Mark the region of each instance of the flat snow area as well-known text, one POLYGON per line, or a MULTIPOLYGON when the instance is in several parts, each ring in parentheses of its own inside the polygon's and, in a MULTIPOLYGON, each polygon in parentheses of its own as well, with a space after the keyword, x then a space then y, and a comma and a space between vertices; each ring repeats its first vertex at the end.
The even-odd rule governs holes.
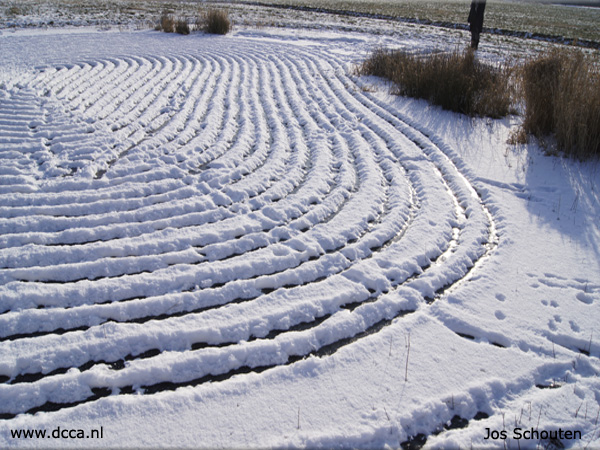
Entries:
MULTIPOLYGON (((384 82, 355 75, 355 65, 380 44, 422 50, 462 45, 459 34, 370 33, 267 28, 239 29, 224 38, 197 33, 185 37, 152 31, 100 32, 92 28, 2 31, 0 45, 0 447, 325 447, 397 447, 411 439, 432 448, 469 447, 534 448, 560 444, 546 439, 517 439, 514 429, 563 430, 561 445, 577 448, 600 447, 600 204, 600 174, 597 163, 580 163, 546 155, 536 144, 512 148, 505 142, 521 119, 470 119, 415 100, 390 96, 384 82), (14 431, 102 428, 102 439, 17 439, 14 431), (565 432, 580 432, 580 439, 565 439, 565 432)), ((498 59, 503 47, 482 42, 482 58, 498 59)))

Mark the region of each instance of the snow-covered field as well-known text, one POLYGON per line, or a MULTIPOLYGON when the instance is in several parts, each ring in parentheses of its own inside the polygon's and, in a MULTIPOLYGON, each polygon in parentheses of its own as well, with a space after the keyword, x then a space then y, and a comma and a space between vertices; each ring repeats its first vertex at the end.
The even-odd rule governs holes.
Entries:
MULTIPOLYGON (((566 447, 600 447, 600 337, 597 326, 600 315, 600 174, 596 163, 580 163, 546 155, 536 145, 509 147, 506 141, 521 119, 471 119, 413 100, 389 96, 385 83, 355 76, 355 65, 378 45, 423 49, 464 46, 466 33, 382 22, 378 31, 238 27, 230 36, 170 35, 152 31, 99 31, 91 27, 1 31, 0 53, 0 447, 384 447, 396 447, 412 439, 432 447, 547 448, 556 441, 517 438, 514 429, 560 430, 566 447), (56 428, 74 430, 102 429, 102 439, 52 438, 56 428), (15 438, 18 430, 47 430, 47 438, 15 438), (565 439, 566 432, 581 434, 579 439, 565 439)), ((482 43, 481 57, 492 60, 519 47, 518 39, 496 38, 482 43)))

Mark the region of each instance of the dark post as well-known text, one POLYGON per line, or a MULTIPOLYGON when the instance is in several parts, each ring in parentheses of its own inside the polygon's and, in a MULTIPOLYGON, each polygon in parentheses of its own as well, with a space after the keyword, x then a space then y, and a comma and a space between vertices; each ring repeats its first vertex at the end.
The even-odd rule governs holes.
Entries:
POLYGON ((482 31, 483 25, 483 20, 486 0, 472 0, 471 4, 470 11, 468 18, 468 22, 470 26, 471 38, 471 48, 477 50, 479 42, 480 35, 482 31))

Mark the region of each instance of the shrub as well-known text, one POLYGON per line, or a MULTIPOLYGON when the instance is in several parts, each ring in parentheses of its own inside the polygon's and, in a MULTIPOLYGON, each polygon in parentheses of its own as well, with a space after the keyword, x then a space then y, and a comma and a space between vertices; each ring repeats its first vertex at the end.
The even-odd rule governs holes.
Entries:
POLYGON ((175 21, 172 15, 171 15, 167 13, 163 13, 160 19, 160 21, 156 28, 159 31, 163 31, 167 33, 171 33, 175 31, 175 21))
POLYGON ((525 116, 522 127, 525 132, 540 138, 551 134, 555 136, 558 147, 567 153, 582 159, 600 156, 600 75, 597 63, 589 57, 585 57, 580 50, 552 50, 523 66, 521 87, 525 105, 525 116))
POLYGON ((402 51, 388 51, 380 49, 375 51, 361 66, 358 73, 379 76, 391 80, 395 85, 395 93, 425 99, 446 109, 471 115, 482 115, 494 117, 501 117, 509 114, 511 105, 510 70, 507 66, 503 68, 495 68, 477 61, 474 51, 468 50, 464 52, 456 51, 449 53, 435 53, 427 55, 417 55, 402 51))
POLYGON ((190 34, 190 29, 188 24, 186 20, 180 19, 176 21, 175 30, 178 34, 186 35, 190 34))
MULTIPOLYGON (((9 16, 24 16, 32 13, 32 6, 28 5, 24 5, 23 4, 19 5, 12 5, 5 10, 6 15, 9 16)), ((7 2, 2 2, 5 3, 7 2)))
POLYGON ((212 34, 219 34, 224 35, 228 33, 231 28, 231 24, 227 12, 219 10, 210 10, 205 13, 203 18, 204 26, 205 31, 212 34))

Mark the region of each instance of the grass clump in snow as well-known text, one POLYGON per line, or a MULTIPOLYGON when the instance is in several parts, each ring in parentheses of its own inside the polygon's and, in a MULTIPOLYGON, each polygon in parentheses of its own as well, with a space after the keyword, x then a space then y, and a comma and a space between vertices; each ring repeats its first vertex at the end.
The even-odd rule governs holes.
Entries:
POLYGON ((162 15, 158 23, 155 28, 155 30, 164 32, 169 33, 176 33, 184 35, 190 34, 190 29, 189 25, 185 19, 176 19, 169 13, 165 12, 162 15))
POLYGON ((231 29, 231 24, 227 11, 211 9, 199 15, 197 22, 197 27, 211 34, 215 34, 226 35, 231 29))
POLYGON ((185 35, 189 35, 190 33, 190 28, 186 20, 184 19, 178 19, 175 25, 175 31, 180 34, 185 35))
POLYGON ((524 132, 521 136, 530 134, 540 138, 554 134, 558 148, 573 156, 582 159, 592 158, 600 156, 600 73, 597 61, 585 56, 581 51, 555 49, 525 64, 522 69, 521 82, 521 90, 525 105, 525 115, 522 127, 524 132))
POLYGON ((163 13, 159 21, 159 22, 155 28, 158 31, 163 31, 167 33, 173 33, 175 30, 175 20, 172 15, 167 13, 163 13))
POLYGON ((20 7, 16 6, 10 6, 10 7, 6 9, 6 13, 8 16, 12 16, 23 15, 23 12, 20 7))
POLYGON ((446 109, 470 115, 478 115, 494 117, 502 117, 509 114, 511 105, 511 89, 509 89, 510 69, 489 66, 478 61, 473 50, 433 53, 425 55, 414 54, 401 50, 390 50, 378 49, 362 64, 359 73, 365 75, 374 75, 391 80, 394 84, 396 94, 425 99, 446 109))

